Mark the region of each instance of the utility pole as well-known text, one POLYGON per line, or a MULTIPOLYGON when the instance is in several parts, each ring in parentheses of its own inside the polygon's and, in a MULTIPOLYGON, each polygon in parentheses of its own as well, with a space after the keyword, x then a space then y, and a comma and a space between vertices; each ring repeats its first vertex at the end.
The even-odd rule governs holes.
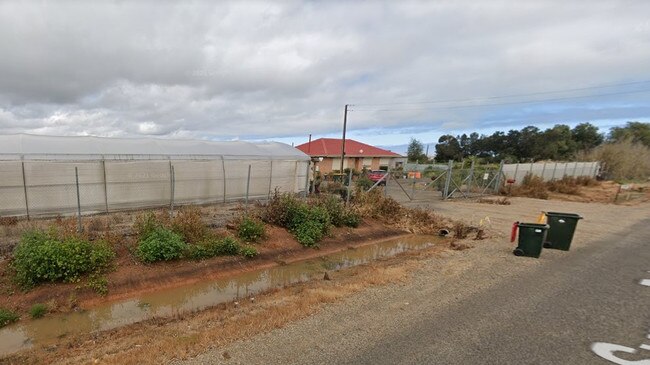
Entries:
POLYGON ((342 143, 341 157, 340 168, 340 173, 343 174, 344 165, 345 151, 346 131, 347 124, 348 104, 345 105, 344 114, 344 122, 343 126, 342 143))

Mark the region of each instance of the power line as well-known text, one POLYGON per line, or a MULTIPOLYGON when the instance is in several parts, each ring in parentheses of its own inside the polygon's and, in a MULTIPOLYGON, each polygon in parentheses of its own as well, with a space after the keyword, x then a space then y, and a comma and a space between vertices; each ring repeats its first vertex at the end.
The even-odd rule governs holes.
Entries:
POLYGON ((586 98, 620 95, 650 92, 650 89, 646 89, 642 90, 639 90, 609 93, 587 95, 579 96, 555 98, 520 101, 496 103, 469 105, 447 106, 419 108, 407 108, 385 109, 354 109, 354 111, 361 112, 376 112, 393 111, 426 110, 443 110, 454 109, 475 108, 491 106, 526 104, 530 104, 544 102, 551 102, 568 100, 586 98))
POLYGON ((641 81, 637 81, 622 83, 605 84, 586 87, 558 90, 521 94, 502 95, 498 96, 477 97, 468 99, 454 99, 431 101, 401 102, 387 103, 353 104, 356 106, 378 106, 401 105, 433 104, 446 103, 458 103, 475 101, 480 100, 490 100, 507 98, 554 94, 558 93, 562 93, 606 88, 650 83, 650 80, 645 80, 641 81))

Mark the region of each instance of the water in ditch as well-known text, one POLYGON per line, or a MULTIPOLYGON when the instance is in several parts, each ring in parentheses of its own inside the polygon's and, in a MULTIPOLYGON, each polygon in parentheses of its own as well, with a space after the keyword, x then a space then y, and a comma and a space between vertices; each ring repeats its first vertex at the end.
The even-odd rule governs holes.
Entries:
POLYGON ((48 344, 72 334, 89 333, 106 330, 138 322, 154 317, 168 316, 189 311, 199 310, 222 303, 248 297, 267 290, 322 277, 324 271, 337 270, 367 263, 380 258, 393 256, 406 251, 426 248, 442 241, 439 237, 429 236, 407 236, 342 251, 317 258, 292 263, 280 266, 252 271, 226 278, 196 283, 191 285, 144 294, 128 300, 105 303, 83 311, 61 314, 52 314, 41 319, 21 321, 0 330, 0 357, 39 344, 48 344))

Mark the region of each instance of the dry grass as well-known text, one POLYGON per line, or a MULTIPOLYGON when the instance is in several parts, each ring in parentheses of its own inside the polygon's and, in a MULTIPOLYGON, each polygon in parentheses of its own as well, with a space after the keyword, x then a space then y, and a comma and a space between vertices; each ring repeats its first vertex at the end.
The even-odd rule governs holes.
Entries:
POLYGON ((511 205, 511 204, 510 200, 506 197, 503 197, 499 198, 480 198, 475 201, 478 203, 486 204, 503 205, 511 205))
POLYGON ((549 192, 571 195, 581 195, 581 187, 592 187, 601 184, 591 177, 577 177, 577 178, 565 176, 561 179, 544 182, 541 177, 527 173, 520 186, 514 186, 510 189, 507 189, 503 192, 513 196, 520 196, 539 199, 549 199, 549 192))
POLYGON ((588 161, 600 161, 604 164, 605 178, 615 180, 642 180, 650 177, 650 148, 641 144, 636 144, 628 140, 621 142, 606 144, 600 146, 581 157, 588 161))
POLYGON ((369 287, 406 282, 410 277, 412 272, 422 264, 421 257, 437 255, 443 249, 439 246, 418 252, 410 252, 391 258, 378 261, 370 265, 360 266, 337 272, 332 281, 322 280, 309 282, 271 291, 252 300, 248 298, 232 303, 224 304, 200 312, 179 314, 172 318, 155 318, 148 321, 110 331, 67 339, 55 348, 39 348, 2 359, 0 363, 45 363, 68 364, 86 363, 125 364, 157 364, 195 356, 209 348, 223 346, 234 341, 285 326, 289 322, 304 318, 318 311, 324 304, 333 303, 369 287))

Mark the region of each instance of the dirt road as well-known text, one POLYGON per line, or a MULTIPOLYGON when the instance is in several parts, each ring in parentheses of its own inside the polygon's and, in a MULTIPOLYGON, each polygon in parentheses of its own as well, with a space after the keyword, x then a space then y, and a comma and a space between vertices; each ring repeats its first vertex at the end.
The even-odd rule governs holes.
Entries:
POLYGON ((317 314, 283 328, 222 348, 212 349, 186 363, 193 364, 314 364, 391 363, 412 364, 427 363, 608 364, 625 357, 632 364, 647 364, 650 354, 648 343, 650 289, 638 284, 650 271, 650 206, 646 204, 632 207, 512 198, 512 205, 506 206, 465 202, 412 202, 408 205, 435 209, 439 213, 475 224, 482 220, 491 227, 492 238, 475 242, 476 247, 470 250, 449 252, 440 257, 429 258, 408 283, 368 289, 326 308, 317 314), (580 213, 585 219, 580 221, 571 252, 544 250, 540 259, 514 257, 506 237, 513 221, 534 221, 541 210, 580 213), (594 349, 606 355, 617 348, 609 362, 596 355, 591 345, 601 342, 594 349))

